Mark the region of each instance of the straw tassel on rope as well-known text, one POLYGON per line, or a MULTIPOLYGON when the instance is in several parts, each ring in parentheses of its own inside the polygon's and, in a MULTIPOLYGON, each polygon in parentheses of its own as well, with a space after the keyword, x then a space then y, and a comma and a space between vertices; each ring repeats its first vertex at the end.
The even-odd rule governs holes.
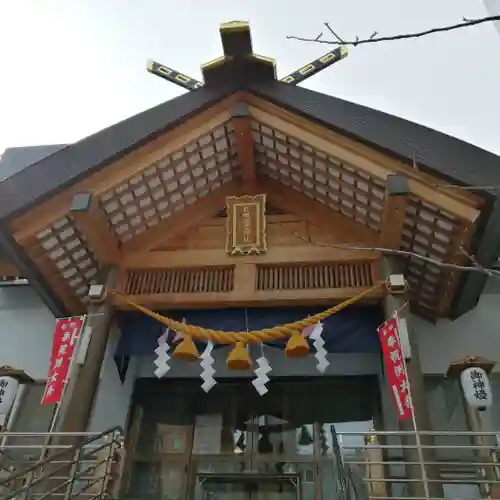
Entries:
POLYGON ((232 350, 229 354, 227 360, 227 365, 229 369, 242 371, 249 370, 252 366, 252 362, 251 362, 247 347, 242 341, 238 341, 232 350))
POLYGON ((183 339, 180 343, 175 349, 173 353, 173 358, 187 361, 196 361, 200 356, 199 352, 191 336, 185 334, 183 339))

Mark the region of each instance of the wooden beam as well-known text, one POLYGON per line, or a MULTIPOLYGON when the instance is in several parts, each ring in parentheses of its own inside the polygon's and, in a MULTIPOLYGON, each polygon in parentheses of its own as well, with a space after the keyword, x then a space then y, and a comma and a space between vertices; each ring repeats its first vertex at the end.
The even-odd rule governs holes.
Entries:
MULTIPOLYGON (((255 291, 251 293, 244 291, 227 293, 221 292, 199 293, 188 294, 184 293, 167 293, 143 295, 127 295, 126 299, 154 310, 169 309, 212 308, 235 307, 270 307, 320 305, 330 306, 348 299, 362 292, 365 288, 341 288, 339 289, 293 290, 269 291, 255 291)), ((359 303, 372 303, 380 300, 384 292, 381 286, 359 303)), ((116 307, 123 310, 133 309, 125 303, 122 297, 112 295, 111 300, 116 307)))
POLYGON ((257 181, 255 163, 254 146, 251 122, 248 105, 243 101, 235 103, 233 107, 232 121, 236 145, 238 162, 242 173, 243 185, 246 192, 250 194, 256 192, 256 185, 257 181))
POLYGON ((257 280, 257 266, 253 264, 239 262, 235 265, 234 270, 234 289, 237 293, 251 295, 255 292, 257 280))
MULTIPOLYGON (((408 327, 407 340, 411 349, 411 359, 406 360, 406 376, 411 389, 411 402, 415 412, 414 419, 399 420, 401 431, 408 432, 414 431, 415 428, 424 430, 432 429, 430 421, 430 407, 426 392, 419 354, 418 343, 416 337, 417 333, 411 323, 412 319, 408 309, 405 305, 409 302, 410 298, 407 292, 399 293, 394 293, 387 287, 382 303, 385 318, 389 319, 397 314, 406 319, 408 327)), ((404 445, 403 454, 404 460, 412 464, 406 467, 406 475, 413 480, 409 485, 409 496, 416 497, 443 498, 443 491, 438 479, 439 468, 435 465, 437 461, 435 454, 435 444, 433 436, 424 434, 421 439, 424 446, 420 455, 415 446, 415 437, 410 435, 403 435, 401 440, 404 445), (422 482, 422 470, 418 465, 420 457, 424 457, 425 471, 429 479, 434 482, 429 482, 430 496, 425 494, 422 482)), ((383 257, 381 264, 382 276, 386 280, 392 275, 402 274, 406 264, 395 256, 383 257)), ((385 387, 390 390, 391 378, 386 374, 385 387)))
POLYGON ((78 192, 90 191, 97 197, 168 155, 174 153, 201 136, 229 121, 231 117, 230 109, 233 103, 240 100, 239 94, 234 94, 221 102, 191 118, 164 134, 143 146, 139 147, 120 159, 90 175, 83 180, 49 199, 11 222, 10 227, 16 240, 21 241, 26 237, 40 232, 56 220, 64 216, 67 212, 73 197, 78 192))
POLYGON ((274 106, 249 96, 251 117, 268 126, 274 128, 291 137, 297 138, 317 150, 337 158, 362 170, 384 182, 389 174, 394 172, 407 175, 409 184, 409 190, 425 201, 446 210, 460 218, 471 222, 475 221, 480 212, 479 208, 484 202, 470 193, 459 193, 455 190, 439 187, 439 179, 413 171, 407 166, 360 144, 332 132, 318 125, 284 111, 274 106))
POLYGON ((119 242, 113 230, 110 226, 106 216, 100 207, 97 199, 89 192, 76 193, 73 198, 70 210, 72 216, 78 229, 85 237, 92 251, 99 262, 104 265, 110 265, 118 263, 120 259, 120 247, 119 242))
MULTIPOLYGON (((89 303, 88 308, 88 314, 85 325, 88 329, 89 340, 85 348, 84 363, 75 363, 74 370, 68 382, 66 401, 67 405, 59 423, 59 429, 63 432, 82 433, 87 429, 97 398, 98 388, 100 384, 103 363, 106 358, 107 349, 110 332, 110 324, 114 315, 114 310, 106 299, 103 303, 89 303)), ((81 443, 84 439, 81 435, 65 436, 62 442, 67 445, 75 445, 81 443)), ((108 289, 113 288, 114 273, 112 272, 106 283, 99 283, 108 289)))
POLYGON ((222 249, 167 251, 141 251, 124 253, 120 263, 120 269, 161 269, 191 267, 195 266, 220 267, 229 265, 270 264, 312 263, 343 262, 352 262, 360 260, 376 260, 380 258, 380 253, 365 251, 353 251, 305 244, 301 246, 282 246, 270 247, 266 254, 231 257, 227 255, 222 249))
MULTIPOLYGON (((339 240, 339 244, 344 243, 361 243, 366 247, 378 246, 379 236, 378 232, 364 225, 341 214, 321 203, 314 200, 307 196, 268 177, 263 177, 259 179, 259 186, 262 191, 267 193, 267 198, 271 203, 284 209, 289 212, 297 215, 319 227, 328 233, 336 236, 339 240)), ((307 238, 306 234, 297 236, 307 238)))
POLYGON ((406 176, 399 174, 391 174, 387 176, 385 195, 385 200, 382 221, 379 246, 383 248, 396 249, 400 249, 402 242, 403 230, 406 214, 406 209, 409 198, 408 180, 406 176))
POLYGON ((5 261, 0 261, 0 276, 19 276, 19 272, 16 266, 13 264, 9 262, 5 261))
POLYGON ((238 196, 241 192, 241 186, 234 182, 229 182, 217 189, 212 193, 190 205, 178 212, 171 215, 156 225, 138 235, 125 243, 122 247, 122 252, 125 253, 137 251, 145 251, 160 245, 186 231, 192 226, 197 224, 204 219, 215 216, 225 205, 227 196, 238 196))

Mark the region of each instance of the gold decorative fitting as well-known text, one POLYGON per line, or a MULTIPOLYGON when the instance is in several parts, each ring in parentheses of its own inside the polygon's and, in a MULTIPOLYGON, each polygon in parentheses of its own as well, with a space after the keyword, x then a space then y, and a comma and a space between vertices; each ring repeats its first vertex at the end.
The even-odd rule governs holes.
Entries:
POLYGON ((266 194, 262 194, 254 196, 227 197, 226 201, 227 209, 227 230, 226 251, 230 256, 240 255, 261 254, 267 252, 266 215, 265 217, 266 203, 266 194))
POLYGON ((246 21, 230 21, 225 23, 221 23, 219 28, 220 32, 225 32, 244 31, 248 31, 250 30, 249 23, 246 21))
POLYGON ((379 441, 374 429, 370 429, 370 432, 374 432, 372 433, 374 434, 366 435, 364 440, 366 445, 372 445, 379 444, 379 441))

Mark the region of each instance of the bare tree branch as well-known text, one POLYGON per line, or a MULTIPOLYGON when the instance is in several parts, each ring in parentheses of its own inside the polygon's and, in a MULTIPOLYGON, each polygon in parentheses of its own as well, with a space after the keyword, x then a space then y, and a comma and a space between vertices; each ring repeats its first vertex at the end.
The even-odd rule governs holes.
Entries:
POLYGON ((335 31, 331 27, 329 23, 325 22, 324 24, 329 33, 332 35, 333 39, 329 40, 323 39, 323 32, 313 38, 300 37, 291 35, 286 37, 288 39, 331 45, 335 45, 356 46, 365 44, 382 42, 417 38, 437 33, 446 32, 481 24, 489 22, 500 21, 500 15, 497 15, 474 19, 463 18, 461 23, 447 26, 429 29, 421 32, 401 34, 383 37, 378 37, 379 33, 375 31, 367 38, 361 40, 358 36, 353 40, 345 40, 335 31))
POLYGON ((462 247, 460 251, 475 265, 471 266, 466 266, 449 263, 425 256, 412 251, 392 249, 380 247, 374 247, 354 246, 346 244, 336 244, 314 241, 309 234, 305 236, 293 231, 288 231, 295 237, 305 242, 314 246, 332 248, 351 251, 374 252, 384 255, 395 255, 406 258, 419 260, 443 269, 469 272, 483 274, 491 277, 500 278, 500 271, 493 269, 489 269, 482 266, 476 261, 474 257, 466 253, 462 247))

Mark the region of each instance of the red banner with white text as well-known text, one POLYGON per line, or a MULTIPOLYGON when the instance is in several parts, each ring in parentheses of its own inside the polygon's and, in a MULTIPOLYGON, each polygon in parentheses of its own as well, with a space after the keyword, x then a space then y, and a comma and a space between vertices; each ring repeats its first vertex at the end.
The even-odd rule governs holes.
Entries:
POLYGON ((68 376, 71 361, 83 324, 83 317, 70 317, 57 320, 55 328, 49 371, 47 382, 41 405, 59 402, 62 396, 64 387, 68 376))
POLYGON ((384 361, 386 376, 393 399, 398 415, 399 420, 406 420, 412 416, 412 404, 406 367, 400 340, 398 324, 396 315, 383 323, 378 330, 384 361))

